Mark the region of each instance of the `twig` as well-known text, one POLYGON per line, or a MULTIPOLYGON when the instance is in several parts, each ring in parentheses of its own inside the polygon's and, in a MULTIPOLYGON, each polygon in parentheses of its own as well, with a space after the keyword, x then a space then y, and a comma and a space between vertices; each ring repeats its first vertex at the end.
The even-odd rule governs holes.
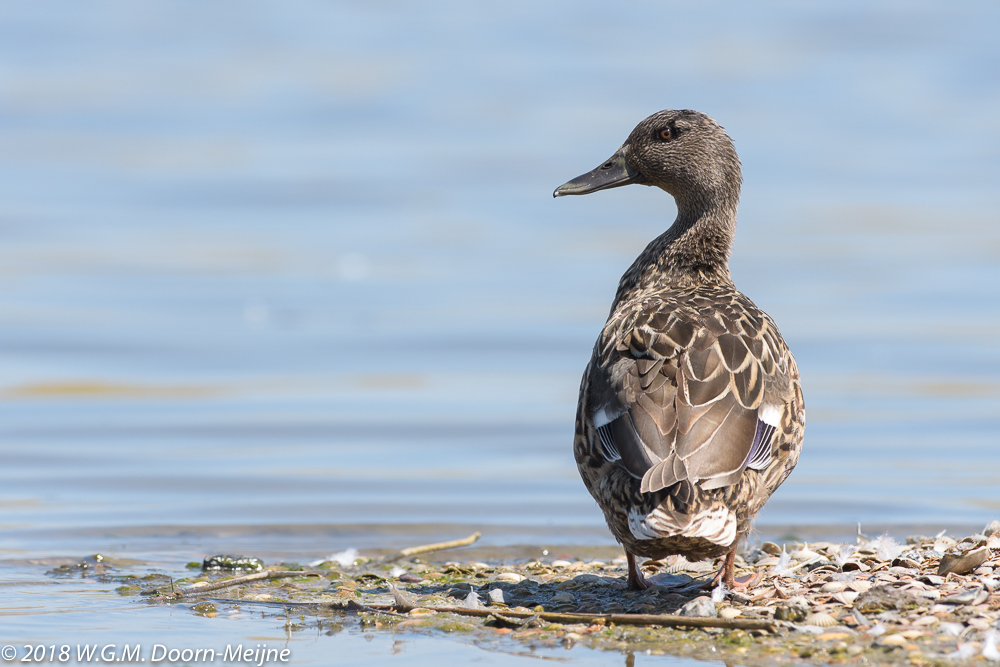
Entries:
MULTIPOLYGON (((632 625, 648 626, 655 625, 670 627, 710 627, 751 630, 773 630, 776 626, 774 622, 769 620, 743 619, 724 619, 709 617, 692 617, 675 615, 643 614, 614 614, 568 613, 503 610, 486 608, 476 609, 456 607, 428 606, 423 608, 438 612, 480 617, 487 617, 496 613, 515 618, 528 618, 537 617, 546 621, 564 623, 574 623, 632 625)), ((372 609, 381 610, 393 609, 394 605, 366 605, 372 609)), ((339 606, 327 604, 322 606, 332 607, 339 606)))
MULTIPOLYGON (((724 619, 708 617, 691 617, 675 615, 635 614, 579 614, 530 611, 526 612, 495 608, 472 609, 461 607, 421 606, 417 608, 438 612, 480 617, 487 617, 498 613, 506 617, 529 619, 535 617, 550 622, 624 625, 678 627, 708 627, 728 629, 757 630, 774 631, 778 624, 771 620, 743 619, 724 619)), ((302 603, 280 603, 284 606, 306 609, 311 608, 327 609, 344 611, 390 613, 399 608, 395 605, 362 605, 352 600, 346 602, 302 603)), ((279 603, 263 601, 251 601, 220 598, 214 601, 225 603, 256 604, 275 606, 279 603)))
POLYGON ((276 571, 266 570, 261 572, 231 579, 198 586, 192 586, 163 595, 166 597, 178 599, 198 595, 204 593, 262 580, 276 579, 303 576, 315 576, 322 577, 325 573, 318 571, 276 571))
MULTIPOLYGON (((711 627, 752 630, 757 629, 774 630, 775 624, 771 621, 748 619, 723 619, 708 617, 693 617, 661 614, 581 614, 546 612, 516 612, 504 609, 503 615, 521 618, 529 618, 536 615, 543 620, 564 623, 587 623, 592 624, 603 621, 603 624, 632 625, 658 625, 668 627, 711 627)), ((434 611, 484 617, 495 612, 488 609, 470 609, 455 607, 427 607, 434 611)))
POLYGON ((449 549, 470 545, 474 543, 481 537, 481 533, 477 531, 468 537, 461 539, 431 544, 404 548, 397 553, 386 558, 385 561, 390 562, 419 554, 449 549))

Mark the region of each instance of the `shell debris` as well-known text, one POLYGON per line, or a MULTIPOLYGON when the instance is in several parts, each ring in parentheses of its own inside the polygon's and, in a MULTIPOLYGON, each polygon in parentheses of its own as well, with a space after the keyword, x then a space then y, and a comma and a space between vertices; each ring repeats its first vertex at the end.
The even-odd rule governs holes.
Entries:
POLYGON ((808 625, 812 625, 820 627, 831 627, 838 624, 838 620, 833 616, 827 613, 813 613, 807 615, 804 620, 804 624, 808 625))

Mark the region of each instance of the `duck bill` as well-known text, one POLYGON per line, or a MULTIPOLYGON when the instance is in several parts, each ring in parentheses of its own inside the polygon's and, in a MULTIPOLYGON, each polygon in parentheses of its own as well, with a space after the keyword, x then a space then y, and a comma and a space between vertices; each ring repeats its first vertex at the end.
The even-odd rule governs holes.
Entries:
POLYGON ((554 191, 553 197, 588 194, 596 191, 618 187, 630 184, 643 182, 642 175, 628 165, 625 155, 624 150, 620 150, 607 161, 597 168, 570 181, 561 186, 554 191))

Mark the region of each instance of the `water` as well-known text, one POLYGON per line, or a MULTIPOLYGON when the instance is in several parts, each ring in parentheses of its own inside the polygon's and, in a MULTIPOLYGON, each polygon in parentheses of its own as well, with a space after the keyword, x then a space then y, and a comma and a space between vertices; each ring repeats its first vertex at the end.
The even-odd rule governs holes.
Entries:
MULTIPOLYGON (((69 6, 43 2, 0 7, 0 467, 3 579, 44 580, 38 559, 109 551, 166 569, 229 546, 303 560, 348 547, 394 547, 482 528, 487 544, 611 542, 575 471, 570 446, 578 381, 622 271, 675 213, 668 196, 639 186, 553 202, 551 189, 610 156, 638 120, 665 106, 708 111, 730 130, 742 158, 745 181, 732 269, 737 284, 777 321, 801 365, 809 422, 800 466, 759 516, 761 533, 847 531, 857 522, 897 530, 979 526, 1000 515, 1000 301, 998 57, 995 4, 971 2, 942 14, 936 3, 700 4, 505 3, 473 7, 444 0, 434 3, 93 3, 69 6)), ((11 641, 77 633, 112 642, 109 626, 149 643, 194 630, 200 619, 129 606, 104 591, 14 585, 1 610, 11 641), (108 619, 60 611, 84 600, 108 619)), ((337 641, 347 655, 366 656, 347 637, 315 639, 316 657, 337 641)), ((234 637, 278 631, 233 624, 234 637)))

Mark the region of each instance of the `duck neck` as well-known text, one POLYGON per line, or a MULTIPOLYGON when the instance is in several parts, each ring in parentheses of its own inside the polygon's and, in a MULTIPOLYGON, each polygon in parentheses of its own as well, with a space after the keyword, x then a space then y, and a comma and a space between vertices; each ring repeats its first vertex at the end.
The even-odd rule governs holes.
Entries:
POLYGON ((622 278, 618 292, 618 301, 630 292, 660 286, 681 286, 687 284, 711 282, 731 283, 728 261, 735 232, 737 197, 709 198, 684 198, 676 196, 678 215, 671 227, 650 243, 622 278))

